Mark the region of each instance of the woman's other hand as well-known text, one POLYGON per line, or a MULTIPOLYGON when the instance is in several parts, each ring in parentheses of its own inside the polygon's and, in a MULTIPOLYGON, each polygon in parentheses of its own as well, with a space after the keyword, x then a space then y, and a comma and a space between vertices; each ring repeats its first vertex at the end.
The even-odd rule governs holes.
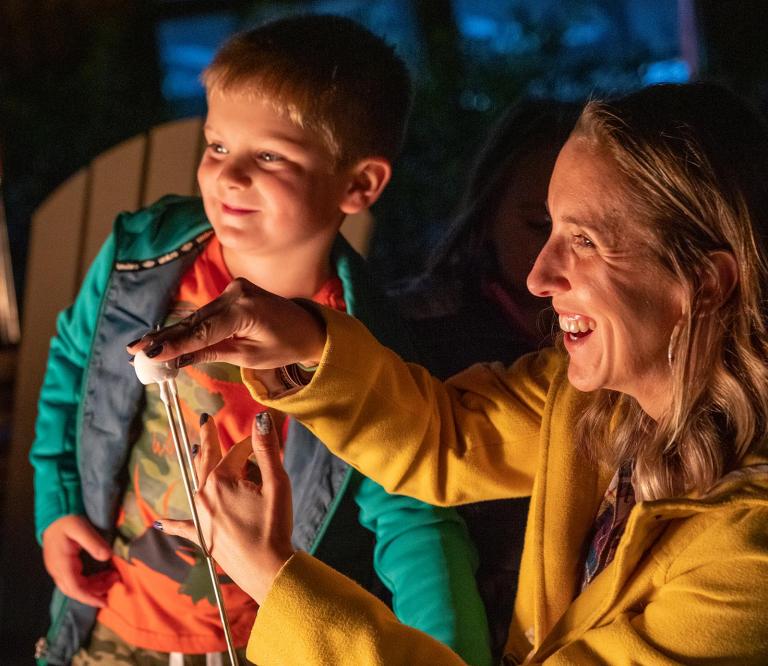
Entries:
MULTIPOLYGON (((204 538, 212 557, 240 588, 261 604, 281 568, 294 552, 291 545, 292 513, 290 483, 281 461, 276 429, 268 411, 255 416, 251 437, 236 444, 222 458, 216 427, 211 417, 201 427, 201 449, 194 460, 200 488, 195 499, 204 538), (249 458, 253 454, 261 478, 254 481, 249 458)), ((159 530, 197 542, 197 535, 192 521, 179 521, 164 519, 155 524, 159 530)))
POLYGON ((271 369, 296 363, 309 366, 318 364, 325 345, 325 329, 321 318, 295 302, 268 292, 242 278, 237 278, 230 283, 220 296, 173 326, 147 334, 126 349, 132 354, 142 351, 157 361, 169 361, 174 359, 179 367, 205 362, 224 361, 246 368, 271 369))

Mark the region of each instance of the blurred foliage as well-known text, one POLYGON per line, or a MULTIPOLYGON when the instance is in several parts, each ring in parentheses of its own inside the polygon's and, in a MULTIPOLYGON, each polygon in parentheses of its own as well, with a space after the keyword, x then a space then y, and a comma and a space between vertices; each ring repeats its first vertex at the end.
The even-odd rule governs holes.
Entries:
MULTIPOLYGON (((416 50, 414 107, 406 146, 395 166, 393 181, 374 209, 378 222, 371 257, 373 268, 387 281, 417 272, 451 215, 484 132, 503 109, 524 93, 578 101, 592 94, 621 92, 640 86, 644 64, 660 57, 633 33, 628 16, 630 0, 519 0, 490 3, 501 31, 491 39, 467 37, 453 9, 465 0, 393 0, 389 3, 364 3, 348 0, 274 2, 266 0, 4 0, 0 5, 0 148, 5 156, 6 198, 17 285, 21 282, 30 213, 55 186, 105 149, 181 112, 163 101, 154 26, 169 16, 203 15, 217 11, 235 12, 244 27, 257 16, 299 11, 305 6, 314 11, 335 11, 369 23, 373 29, 400 21, 409 23, 416 50)), ((698 0, 710 69, 748 94, 765 90, 766 49, 758 53, 768 5, 760 0, 698 0)), ((638 5, 654 8, 654 0, 633 0, 638 5)), ((668 25, 656 33, 671 33, 668 25)))
POLYGON ((423 0, 413 2, 426 51, 426 71, 417 75, 411 125, 403 153, 396 163, 392 182, 374 208, 377 224, 370 260, 375 271, 386 283, 418 272, 449 221, 487 128, 507 106, 524 94, 577 101, 596 93, 623 91, 640 86, 640 65, 652 58, 646 47, 628 38, 621 3, 574 0, 559 3, 544 15, 533 13, 525 3, 509 3, 504 20, 514 28, 514 48, 495 50, 485 41, 460 38, 450 2, 423 0), (564 42, 570 27, 595 20, 594 12, 602 7, 604 21, 612 26, 608 45, 605 39, 597 46, 570 47, 566 58, 564 42), (606 49, 613 46, 609 59, 606 49))
POLYGON ((0 7, 0 146, 4 159, 6 183, 5 194, 10 240, 13 251, 16 284, 19 288, 23 281, 23 261, 26 255, 29 217, 36 206, 62 181, 105 149, 163 120, 165 116, 153 29, 155 3, 145 0, 69 0, 65 2, 44 2, 32 0, 4 0, 0 7))
MULTIPOLYGON (((450 2, 433 3, 420 0, 417 15, 426 50, 427 71, 416 77, 412 115, 405 147, 395 166, 391 184, 374 208, 377 224, 370 260, 375 271, 386 282, 417 272, 440 234, 458 200, 484 132, 499 112, 526 90, 530 81, 544 72, 544 65, 537 54, 527 54, 510 61, 509 56, 492 56, 472 43, 460 41, 450 2)), ((554 48, 549 37, 540 41, 544 52, 554 48)))

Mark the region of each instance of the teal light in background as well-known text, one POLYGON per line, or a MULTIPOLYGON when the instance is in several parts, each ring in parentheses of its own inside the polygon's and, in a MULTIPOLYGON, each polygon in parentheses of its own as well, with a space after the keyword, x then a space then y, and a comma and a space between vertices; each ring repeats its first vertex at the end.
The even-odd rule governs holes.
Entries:
POLYGON ((660 83, 685 83, 690 81, 691 75, 690 69, 688 63, 682 59, 675 58, 649 63, 640 68, 641 81, 645 85, 650 85, 660 83))

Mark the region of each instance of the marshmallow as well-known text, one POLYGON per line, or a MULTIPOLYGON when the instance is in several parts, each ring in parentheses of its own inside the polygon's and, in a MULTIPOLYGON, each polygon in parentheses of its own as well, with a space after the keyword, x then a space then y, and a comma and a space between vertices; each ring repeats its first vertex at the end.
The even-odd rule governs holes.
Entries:
POLYGON ((167 380, 174 379, 178 374, 178 368, 170 367, 164 362, 157 362, 147 357, 143 351, 139 351, 134 358, 134 367, 137 377, 142 384, 146 384, 158 383, 167 380))

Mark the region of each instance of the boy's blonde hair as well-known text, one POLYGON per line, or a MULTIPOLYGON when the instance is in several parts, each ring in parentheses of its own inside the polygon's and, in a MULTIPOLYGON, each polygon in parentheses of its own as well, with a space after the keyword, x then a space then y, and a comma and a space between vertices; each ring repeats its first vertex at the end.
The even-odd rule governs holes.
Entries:
POLYGON ((393 161, 401 148, 410 107, 411 88, 409 71, 390 45, 356 22, 342 17, 321 15, 306 15, 279 20, 234 36, 222 46, 202 77, 208 95, 233 93, 251 95, 256 99, 265 99, 299 126, 315 132, 324 143, 337 167, 349 165, 362 158, 376 156, 393 161))

